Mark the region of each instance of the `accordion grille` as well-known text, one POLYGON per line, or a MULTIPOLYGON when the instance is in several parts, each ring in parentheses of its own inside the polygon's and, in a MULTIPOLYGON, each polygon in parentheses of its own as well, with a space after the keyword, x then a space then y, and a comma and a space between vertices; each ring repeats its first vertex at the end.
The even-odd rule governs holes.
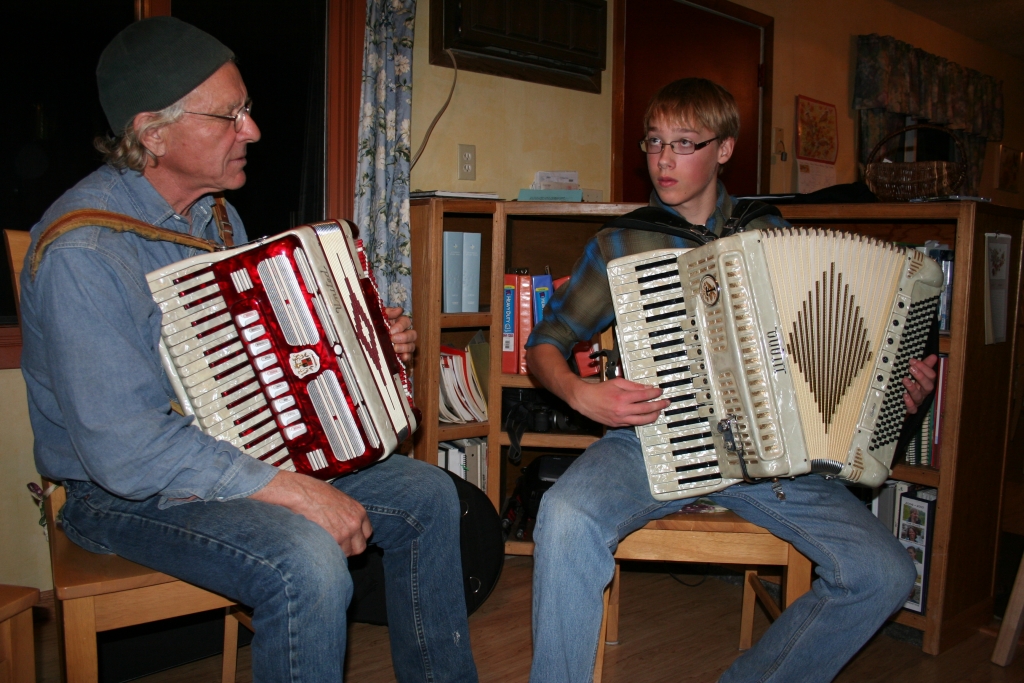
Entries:
POLYGON ((765 231, 763 242, 765 255, 774 288, 782 336, 794 370, 793 381, 808 451, 825 460, 846 462, 850 445, 850 436, 856 429, 864 397, 873 381, 874 362, 889 326, 892 306, 906 260, 904 251, 890 244, 862 236, 832 231, 800 228, 765 231))

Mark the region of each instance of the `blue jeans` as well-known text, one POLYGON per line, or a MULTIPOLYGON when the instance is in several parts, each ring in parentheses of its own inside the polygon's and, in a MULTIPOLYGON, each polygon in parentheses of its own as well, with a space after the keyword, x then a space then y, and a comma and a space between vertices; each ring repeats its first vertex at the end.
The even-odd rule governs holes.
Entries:
MULTIPOLYGON (((249 499, 220 502, 192 502, 159 510, 156 497, 139 503, 112 496, 93 484, 70 481, 62 525, 70 538, 89 551, 113 553, 233 599, 254 609, 253 674, 255 682, 341 682, 346 643, 346 610, 354 590, 344 554, 325 529, 282 507, 249 499)), ((446 683, 478 680, 470 646, 460 559, 460 507, 454 486, 444 471, 397 454, 364 471, 338 479, 333 485, 365 506, 374 531, 371 541, 383 549, 390 637, 396 680, 446 683)))
MULTIPOLYGON (((735 485, 708 497, 792 544, 817 565, 812 589, 787 609, 753 648, 737 659, 719 680, 723 683, 747 682, 806 683, 829 681, 908 597, 917 575, 912 563, 896 538, 840 483, 814 474, 780 482, 787 500, 779 501, 769 483, 735 485)), ((614 575, 614 551, 621 539, 650 521, 677 511, 693 499, 659 502, 650 495, 638 438, 631 429, 612 431, 588 449, 543 497, 534 534, 533 631, 534 653, 531 675, 532 683, 591 682, 603 610, 602 593, 614 575)))

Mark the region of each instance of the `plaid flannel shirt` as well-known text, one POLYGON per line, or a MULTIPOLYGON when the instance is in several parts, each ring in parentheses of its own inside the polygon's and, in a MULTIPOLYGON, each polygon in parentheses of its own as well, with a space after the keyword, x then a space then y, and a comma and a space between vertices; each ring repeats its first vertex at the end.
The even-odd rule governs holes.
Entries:
MULTIPOLYGON (((572 348, 578 341, 589 340, 614 322, 614 308, 607 273, 607 262, 620 257, 657 249, 694 247, 699 246, 681 238, 657 232, 618 228, 604 228, 587 243, 581 256, 574 265, 570 280, 556 291, 545 308, 543 319, 535 326, 526 346, 531 347, 540 344, 553 344, 567 359, 572 348)), ((731 215, 736 200, 727 193, 720 180, 717 186, 718 193, 715 212, 708 218, 705 228, 719 236, 726 221, 731 215)), ((789 223, 778 217, 769 215, 752 221, 751 228, 788 227, 789 223)), ((651 205, 679 214, 659 200, 656 193, 652 192, 651 205)))

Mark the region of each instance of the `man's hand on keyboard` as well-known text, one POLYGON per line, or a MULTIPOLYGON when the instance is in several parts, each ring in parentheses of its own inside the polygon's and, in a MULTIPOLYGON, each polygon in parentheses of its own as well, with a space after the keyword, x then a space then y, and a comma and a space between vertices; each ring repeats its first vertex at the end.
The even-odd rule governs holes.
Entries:
POLYGON ((574 385, 570 405, 585 416, 602 424, 612 427, 622 427, 644 425, 655 421, 663 410, 669 406, 670 402, 666 400, 655 400, 661 393, 661 389, 640 384, 620 378, 597 383, 579 382, 574 385))

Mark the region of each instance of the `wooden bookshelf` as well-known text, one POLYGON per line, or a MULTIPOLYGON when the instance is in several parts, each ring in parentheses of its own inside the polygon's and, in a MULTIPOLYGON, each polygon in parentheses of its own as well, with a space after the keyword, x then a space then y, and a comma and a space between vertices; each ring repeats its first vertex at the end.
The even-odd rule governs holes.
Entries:
MULTIPOLYGON (((1008 436, 1019 291, 1022 212, 986 204, 965 202, 926 204, 795 205, 782 207, 784 216, 794 224, 847 230, 899 242, 917 242, 936 239, 953 245, 956 255, 951 332, 940 337, 940 351, 949 355, 946 405, 941 428, 941 465, 935 468, 897 463, 892 470, 895 478, 938 488, 926 614, 901 611, 895 620, 924 631, 924 651, 935 655, 962 640, 990 618, 1008 436), (984 233, 1001 232, 1012 236, 1012 257, 1007 316, 1007 343, 984 345, 984 233)), ((504 454, 509 442, 500 422, 501 389, 539 387, 530 375, 502 375, 500 315, 503 272, 522 266, 537 274, 549 266, 554 277, 568 275, 584 244, 610 218, 640 207, 635 204, 570 204, 430 199, 411 201, 414 322, 421 335, 414 371, 416 399, 425 419, 415 441, 415 457, 433 462, 440 439, 488 436, 488 496, 499 509, 519 469, 506 465, 504 454), (441 343, 463 344, 476 330, 486 330, 491 346, 488 393, 491 421, 469 425, 442 425, 437 422, 438 381, 437 352, 441 343), (442 234, 445 229, 483 234, 480 302, 489 310, 476 314, 441 314, 442 234)), ((578 452, 594 441, 596 436, 527 433, 523 439, 524 461, 546 450, 578 452)), ((529 554, 533 545, 510 540, 505 550, 512 554, 529 554)))
POLYGON ((936 655, 961 641, 990 620, 1008 431, 1007 427, 1019 299, 1022 211, 982 203, 953 202, 928 204, 791 205, 781 207, 785 218, 795 225, 846 230, 893 241, 923 244, 929 238, 950 244, 955 252, 954 285, 950 333, 940 336, 940 351, 949 354, 946 399, 940 434, 941 451, 939 468, 894 464, 893 478, 938 488, 927 602, 925 615, 902 610, 895 620, 924 631, 923 650, 936 655), (1004 233, 1012 236, 1006 343, 985 345, 985 233, 1004 233))

